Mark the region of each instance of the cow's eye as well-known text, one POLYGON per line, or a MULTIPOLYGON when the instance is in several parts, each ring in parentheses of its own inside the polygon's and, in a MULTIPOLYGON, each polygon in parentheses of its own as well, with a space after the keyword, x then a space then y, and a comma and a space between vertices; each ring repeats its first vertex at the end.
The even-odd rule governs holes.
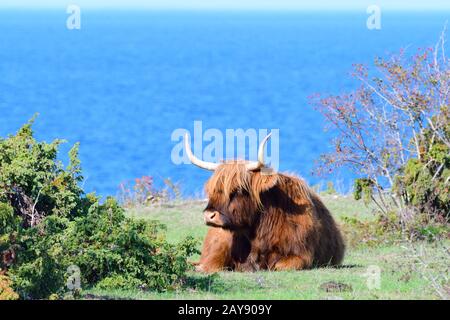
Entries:
POLYGON ((215 211, 215 210, 214 206, 210 203, 209 202, 204 210, 205 211, 215 211))

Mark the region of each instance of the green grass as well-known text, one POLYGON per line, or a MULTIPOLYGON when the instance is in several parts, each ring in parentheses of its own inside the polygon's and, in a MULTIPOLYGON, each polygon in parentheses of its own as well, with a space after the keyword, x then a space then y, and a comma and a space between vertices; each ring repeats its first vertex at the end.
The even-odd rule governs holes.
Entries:
MULTIPOLYGON (((361 246, 356 248, 348 248, 342 268, 322 268, 302 271, 280 272, 272 272, 268 271, 251 273, 223 272, 208 276, 192 272, 188 274, 187 282, 184 288, 176 291, 159 293, 136 290, 102 290, 92 289, 84 292, 93 298, 142 299, 436 299, 445 297, 450 289, 448 285, 449 269, 448 241, 441 243, 398 243, 394 245, 385 245, 374 247, 361 246), (368 268, 380 268, 380 287, 369 288, 367 272, 368 268)), ((127 211, 130 217, 140 219, 159 220, 167 226, 166 235, 169 241, 177 242, 187 236, 193 236, 199 240, 199 248, 208 228, 203 224, 202 213, 205 203, 200 201, 192 201, 158 207, 134 209, 127 211)), ((372 209, 348 197, 325 196, 324 200, 338 221, 344 216, 355 216, 361 219, 370 219, 372 209)), ((191 259, 196 260, 198 256, 191 259)))

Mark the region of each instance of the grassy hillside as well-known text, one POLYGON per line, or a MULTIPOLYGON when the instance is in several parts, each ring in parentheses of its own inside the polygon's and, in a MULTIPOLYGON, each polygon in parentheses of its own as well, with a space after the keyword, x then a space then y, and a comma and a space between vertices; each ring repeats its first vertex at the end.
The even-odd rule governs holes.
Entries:
MULTIPOLYGON (((411 244, 406 243, 382 244, 372 247, 362 245, 348 248, 344 264, 341 268, 323 268, 303 271, 285 272, 272 272, 268 271, 251 273, 223 272, 209 276, 191 272, 187 280, 185 289, 172 292, 156 293, 137 290, 125 291, 105 291, 93 289, 85 292, 89 298, 159 299, 435 299, 448 297, 450 287, 444 285, 446 276, 448 286, 449 270, 449 241, 442 243, 430 243, 422 242, 411 244), (376 288, 376 270, 380 270, 380 287, 376 288)), ((156 207, 128 210, 129 215, 137 219, 159 220, 167 226, 167 237, 169 241, 177 241, 189 235, 196 237, 199 241, 199 249, 207 228, 203 223, 202 213, 205 203, 201 201, 191 201, 156 207)), ((371 220, 371 209, 348 197, 326 196, 324 200, 339 222, 345 216, 357 217, 363 220, 371 220)))

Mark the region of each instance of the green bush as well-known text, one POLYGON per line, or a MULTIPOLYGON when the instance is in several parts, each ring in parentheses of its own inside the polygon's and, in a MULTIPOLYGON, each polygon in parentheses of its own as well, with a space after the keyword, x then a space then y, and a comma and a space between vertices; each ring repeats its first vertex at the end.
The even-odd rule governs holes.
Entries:
POLYGON ((0 203, 8 203, 14 210, 15 215, 21 218, 24 227, 37 225, 41 219, 47 215, 54 214, 60 216, 73 216, 82 214, 85 207, 84 202, 83 191, 78 184, 83 180, 78 153, 78 144, 74 145, 69 153, 70 161, 68 167, 64 168, 61 162, 57 160, 57 150, 63 140, 56 140, 51 143, 37 142, 33 137, 32 124, 34 120, 32 119, 18 131, 16 135, 0 140, 0 203))
POLYGON ((17 300, 19 297, 17 293, 11 288, 11 281, 7 276, 0 274, 0 300, 17 300))
POLYGON ((346 242, 349 247, 372 246, 376 246, 384 244, 392 244, 398 241, 401 236, 401 232, 398 227, 399 223, 397 216, 393 213, 386 216, 378 215, 375 219, 363 220, 353 217, 343 216, 341 226, 346 242))
POLYGON ((191 237, 176 245, 169 244, 160 233, 160 226, 156 223, 152 223, 126 218, 122 209, 113 198, 109 198, 105 204, 93 203, 86 216, 78 217, 72 220, 62 217, 52 216, 46 217, 39 226, 23 231, 18 244, 20 248, 17 253, 17 264, 8 270, 21 297, 38 298, 45 298, 54 293, 63 293, 68 276, 67 271, 70 266, 77 266, 80 270, 81 287, 99 285, 104 288, 117 285, 123 288, 144 288, 154 290, 167 290, 179 285, 189 267, 187 257, 196 252, 196 243, 191 237))
POLYGON ((355 179, 354 184, 354 190, 353 194, 356 201, 357 200, 363 199, 364 203, 367 204, 373 199, 373 189, 374 183, 371 179, 363 178, 358 178, 360 179, 355 179))
POLYGON ((431 242, 438 241, 448 238, 450 231, 450 225, 439 221, 429 220, 426 214, 416 215, 412 221, 406 225, 400 220, 395 212, 390 212, 385 215, 378 215, 371 219, 360 219, 356 217, 351 217, 345 216, 341 217, 341 226, 346 242, 350 247, 390 245, 402 242, 406 239, 413 240, 423 240, 431 242))
POLYGON ((450 212, 450 149, 446 149, 447 156, 442 158, 441 163, 434 159, 430 159, 425 156, 422 160, 414 159, 410 159, 405 166, 401 175, 396 176, 396 182, 393 190, 406 199, 407 205, 415 207, 421 212, 425 212, 431 217, 435 217, 440 216, 449 218, 450 212))
POLYGON ((20 226, 20 219, 14 214, 14 210, 12 206, 11 206, 7 203, 0 202, 0 235, 12 232, 17 231, 20 226))
POLYGON ((444 30, 434 48, 419 49, 416 54, 406 54, 406 50, 385 58, 376 58, 373 67, 355 63, 352 76, 360 85, 355 86, 355 90, 343 94, 325 96, 313 95, 313 103, 326 119, 326 129, 335 131, 329 152, 321 155, 317 172, 321 174, 330 174, 341 168, 346 168, 362 179, 356 179, 354 186, 354 197, 376 205, 375 213, 383 219, 389 219, 393 212, 397 217, 388 223, 403 235, 422 238, 446 228, 450 219, 450 101, 448 93, 448 85, 450 81, 450 60, 444 53, 446 35, 444 30), (426 226, 437 224, 443 226, 431 232, 426 226))
MULTIPOLYGON (((435 219, 446 219, 450 218, 450 147, 442 141, 435 139, 435 134, 428 128, 423 130, 423 138, 420 142, 420 149, 423 151, 418 158, 411 158, 402 169, 398 176, 397 174, 393 190, 400 196, 404 198, 407 206, 416 208, 419 212, 424 213, 429 217, 435 219)), ((443 109, 446 113, 447 124, 443 131, 445 137, 450 138, 450 113, 448 109, 443 109)))
POLYGON ((67 282, 73 275, 70 268, 74 266, 80 270, 80 287, 91 287, 96 285, 103 287, 138 288, 152 290, 169 290, 181 284, 186 272, 190 266, 186 259, 197 251, 195 240, 188 238, 178 244, 169 244, 161 232, 164 228, 158 222, 148 222, 126 218, 123 210, 113 198, 108 198, 102 205, 99 199, 93 195, 86 195, 78 185, 82 180, 80 162, 78 158, 78 144, 70 150, 70 165, 64 169, 61 163, 56 159, 59 140, 49 144, 35 141, 31 128, 32 121, 22 127, 16 135, 0 141, 0 247, 3 257, 0 263, 0 269, 5 269, 12 282, 12 286, 21 298, 48 298, 62 297, 67 290, 67 282))
MULTIPOLYGON (((441 141, 436 141, 431 130, 423 128, 423 137, 419 146, 422 151, 420 158, 410 158, 395 176, 392 191, 394 201, 402 201, 402 206, 398 211, 390 210, 380 210, 382 219, 388 220, 392 230, 395 234, 412 239, 433 241, 448 236, 449 226, 448 221, 450 217, 450 148, 441 141), (390 213, 397 212, 397 216, 390 213)), ((366 204, 372 201, 377 204, 379 209, 383 209, 385 203, 392 203, 390 199, 384 203, 379 193, 374 194, 374 190, 381 191, 373 180, 365 178, 355 180, 354 189, 354 196, 356 200, 363 199, 366 204)), ((450 122, 445 132, 446 136, 450 137, 450 122)), ((362 230, 367 229, 363 225, 362 230)))

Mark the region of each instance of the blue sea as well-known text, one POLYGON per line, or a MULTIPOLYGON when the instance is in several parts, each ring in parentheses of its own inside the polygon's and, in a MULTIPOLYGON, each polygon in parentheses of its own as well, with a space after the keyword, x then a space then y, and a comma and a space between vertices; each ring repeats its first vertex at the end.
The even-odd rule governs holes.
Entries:
POLYGON ((40 113, 34 125, 36 137, 41 140, 65 139, 69 142, 61 148, 61 161, 67 162, 66 152, 73 143, 80 142, 80 154, 85 178, 84 189, 103 195, 115 195, 121 182, 145 175, 153 176, 159 185, 167 177, 180 183, 184 196, 201 195, 204 182, 210 174, 191 165, 175 165, 171 160, 171 151, 175 144, 171 139, 172 131, 178 128, 193 130, 194 120, 202 121, 203 129, 216 128, 223 131, 228 128, 280 129, 280 170, 298 173, 313 185, 331 179, 343 192, 350 188, 352 174, 346 171, 337 172, 328 177, 319 177, 311 173, 320 154, 331 150, 330 140, 335 132, 324 132, 324 119, 312 106, 308 97, 314 94, 337 94, 349 91, 358 85, 350 76, 353 62, 371 64, 376 56, 385 56, 405 48, 413 54, 418 47, 434 46, 450 12, 382 12, 381 30, 370 30, 366 28, 367 12, 195 12, 81 11, 81 30, 68 30, 66 26, 67 12, 63 11, 0 11, 0 137, 16 132, 18 128, 35 114, 40 113))

